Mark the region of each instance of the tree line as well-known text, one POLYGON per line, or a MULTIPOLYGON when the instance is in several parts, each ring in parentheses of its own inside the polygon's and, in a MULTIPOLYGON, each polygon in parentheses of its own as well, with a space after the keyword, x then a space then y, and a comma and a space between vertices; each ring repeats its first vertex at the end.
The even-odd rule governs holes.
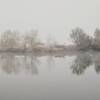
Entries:
POLYGON ((28 32, 26 32, 26 33, 22 35, 17 31, 14 31, 8 30, 6 31, 2 33, 1 32, 0 43, 0 50, 20 50, 18 49, 23 50, 25 50, 30 49, 30 51, 33 47, 38 41, 37 37, 38 31, 36 30, 32 30, 28 32))
MULTIPOLYGON (((14 50, 18 51, 16 50, 33 50, 34 48, 38 43, 42 44, 44 43, 41 43, 38 39, 38 31, 36 30, 32 30, 23 34, 24 35, 20 34, 20 33, 21 32, 8 30, 0 34, 1 35, 0 38, 0 50, 7 50, 9 51, 14 50)), ((84 30, 80 28, 76 28, 72 30, 70 35, 73 40, 73 42, 74 42, 77 49, 80 50, 88 50, 86 49, 100 50, 100 29, 97 28, 94 33, 94 36, 91 36, 84 32, 84 30)), ((48 43, 47 45, 49 46, 50 44, 48 43)), ((52 42, 52 45, 56 44, 55 43, 53 44, 52 42)), ((56 43, 58 46, 59 44, 56 43)))
POLYGON ((90 36, 84 32, 84 30, 80 28, 76 28, 72 30, 71 35, 70 35, 73 40, 73 41, 75 44, 78 50, 84 50, 91 49, 96 50, 100 50, 100 29, 97 28, 94 33, 94 36, 90 36))

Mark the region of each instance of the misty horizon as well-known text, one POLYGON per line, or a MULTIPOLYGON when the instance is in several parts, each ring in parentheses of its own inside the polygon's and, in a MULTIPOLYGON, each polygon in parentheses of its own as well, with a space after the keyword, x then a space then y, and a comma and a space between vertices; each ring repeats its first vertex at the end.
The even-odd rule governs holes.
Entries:
POLYGON ((100 0, 0 0, 0 100, 100 100, 100 88, 99 90, 100 82, 100 20, 100 12, 99 14, 100 7, 100 0))
POLYGON ((98 0, 74 0, 59 0, 61 1, 55 0, 16 0, 12 1, 14 0, 5 1, 7 0, 0 0, 0 13, 1 11, 0 18, 0 32, 2 32, 9 29, 13 30, 26 31, 32 29, 34 29, 39 30, 39 34, 42 40, 45 41, 49 35, 59 42, 65 43, 64 42, 65 40, 69 40, 66 42, 69 43, 70 37, 69 38, 70 30, 71 30, 76 27, 80 27, 91 35, 95 28, 99 28, 100 25, 99 20, 100 14, 98 13, 100 8, 99 3, 100 5, 100 1, 98 0))

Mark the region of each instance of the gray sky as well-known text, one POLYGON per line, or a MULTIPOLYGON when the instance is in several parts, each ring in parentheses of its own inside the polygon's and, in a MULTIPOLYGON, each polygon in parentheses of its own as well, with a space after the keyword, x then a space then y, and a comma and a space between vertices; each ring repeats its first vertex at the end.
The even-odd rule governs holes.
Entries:
POLYGON ((93 32, 96 27, 100 27, 100 12, 99 14, 100 6, 100 0, 0 0, 0 30, 1 32, 8 29, 13 29, 17 30, 24 31, 32 29, 38 29, 39 31, 39 33, 42 39, 46 38, 49 36, 55 37, 54 38, 54 39, 62 42, 70 40, 68 36, 72 28, 74 28, 78 26, 82 27, 84 30, 90 34, 93 32))

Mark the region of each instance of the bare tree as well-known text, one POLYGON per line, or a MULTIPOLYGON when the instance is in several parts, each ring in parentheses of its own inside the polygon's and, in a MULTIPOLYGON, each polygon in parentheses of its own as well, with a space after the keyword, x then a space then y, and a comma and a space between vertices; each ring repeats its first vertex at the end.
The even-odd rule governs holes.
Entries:
POLYGON ((35 45, 37 42, 37 35, 38 31, 36 30, 31 30, 31 31, 26 33, 24 37, 23 43, 25 51, 27 48, 28 50, 32 50, 35 45))
POLYGON ((80 28, 75 28, 77 29, 73 29, 71 34, 71 38, 73 38, 73 40, 76 45, 78 49, 83 49, 81 50, 86 49, 91 47, 91 40, 90 36, 86 35, 84 31, 80 28))
POLYGON ((94 38, 93 45, 94 49, 100 49, 100 29, 97 28, 94 33, 94 38))
POLYGON ((6 50, 10 50, 14 49, 18 46, 17 41, 18 43, 18 35, 17 31, 14 31, 9 30, 5 31, 4 33, 2 33, 0 42, 1 48, 1 49, 6 50))

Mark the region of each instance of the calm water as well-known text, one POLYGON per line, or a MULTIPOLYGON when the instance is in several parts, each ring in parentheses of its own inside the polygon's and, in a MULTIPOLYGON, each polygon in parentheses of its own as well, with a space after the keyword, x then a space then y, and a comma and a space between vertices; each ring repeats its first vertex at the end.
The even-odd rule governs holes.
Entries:
POLYGON ((88 53, 79 53, 79 54, 71 56, 59 57, 48 56, 42 57, 38 57, 31 55, 26 55, 6 54, 0 54, 0 100, 100 100, 100 88, 99 90, 100 82, 100 53, 92 53, 94 54, 88 53))

